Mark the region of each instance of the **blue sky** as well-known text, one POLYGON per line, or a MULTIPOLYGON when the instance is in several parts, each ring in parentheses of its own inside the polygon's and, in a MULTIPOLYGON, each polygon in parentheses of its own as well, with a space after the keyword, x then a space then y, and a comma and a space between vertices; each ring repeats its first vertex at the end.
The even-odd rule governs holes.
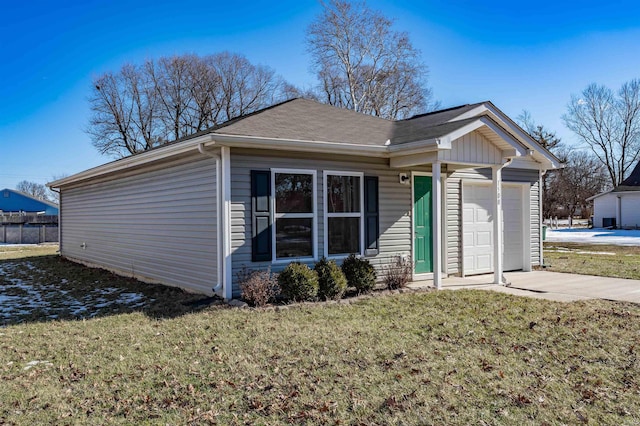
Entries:
MULTIPOLYGON (((215 1, 61 1, 2 2, 0 14, 0 187, 13 188, 22 179, 45 183, 55 175, 72 174, 111 160, 97 153, 84 131, 88 121, 89 109, 87 101, 92 78, 104 72, 118 69, 126 62, 138 63, 148 58, 185 53, 208 54, 227 50, 244 54, 252 62, 269 66, 290 82, 303 87, 313 86, 315 79, 309 72, 310 59, 304 41, 306 27, 322 9, 316 0, 250 1, 221 2, 215 1)), ((632 1, 551 1, 523 2, 399 1, 372 0, 367 4, 395 20, 395 29, 408 32, 430 70, 430 85, 444 107, 490 99, 513 119, 526 108, 536 121, 555 131, 569 144, 575 142, 573 135, 563 127, 561 118, 572 93, 577 94, 593 81, 617 89, 623 82, 640 77, 640 5, 632 1)))

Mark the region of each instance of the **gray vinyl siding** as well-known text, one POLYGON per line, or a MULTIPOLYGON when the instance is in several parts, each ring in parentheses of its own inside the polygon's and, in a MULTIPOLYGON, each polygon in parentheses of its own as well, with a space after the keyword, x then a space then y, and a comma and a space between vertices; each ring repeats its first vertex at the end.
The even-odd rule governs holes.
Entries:
MULTIPOLYGON (((481 181, 490 182, 492 173, 491 168, 481 168, 477 169, 464 169, 453 172, 447 179, 447 196, 446 200, 447 222, 447 264, 447 274, 460 274, 462 270, 462 180, 469 181, 481 181)), ((531 258, 533 267, 540 264, 540 238, 539 185, 538 181, 539 171, 528 169, 514 169, 506 167, 502 173, 503 182, 509 182, 530 183, 529 195, 531 234, 531 258)))
POLYGON ((411 255, 411 185, 400 185, 398 176, 403 170, 389 168, 387 159, 378 159, 310 154, 293 154, 233 149, 231 153, 231 166, 232 198, 231 202, 233 291, 234 295, 238 295, 237 274, 244 266, 250 269, 265 269, 271 267, 272 271, 278 272, 289 263, 251 262, 251 209, 250 170, 269 170, 273 168, 287 168, 315 170, 317 174, 317 196, 318 258, 324 254, 324 193, 323 170, 363 172, 365 176, 379 176, 379 189, 380 249, 378 255, 367 257, 377 270, 379 277, 382 273, 382 267, 398 254, 411 255))
POLYGON ((462 184, 461 179, 457 178, 449 178, 446 182, 446 198, 445 202, 446 210, 446 258, 447 262, 446 267, 446 273, 451 274, 457 273, 461 270, 462 260, 462 252, 461 248, 462 236, 462 229, 461 225, 462 221, 462 205, 461 198, 462 194, 461 190, 462 184))
POLYGON ((209 294, 218 281, 217 182, 215 159, 198 156, 168 163, 121 178, 66 189, 62 187, 61 198, 62 255, 76 261, 101 267, 126 276, 132 276, 143 281, 160 283, 209 294))

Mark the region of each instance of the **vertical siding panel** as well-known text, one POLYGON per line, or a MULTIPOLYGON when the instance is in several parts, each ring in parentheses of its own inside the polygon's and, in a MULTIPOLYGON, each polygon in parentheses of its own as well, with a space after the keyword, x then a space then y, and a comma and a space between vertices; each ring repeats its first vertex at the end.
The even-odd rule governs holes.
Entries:
POLYGON ((540 202, 540 189, 539 182, 533 183, 530 188, 530 208, 531 221, 530 225, 531 233, 531 262, 534 267, 540 265, 541 236, 540 234, 541 216, 539 200, 540 202))
POLYGON ((143 170, 129 176, 62 190, 62 232, 61 254, 70 259, 102 267, 120 274, 137 278, 144 281, 161 283, 210 294, 218 279, 217 270, 218 235, 217 224, 217 189, 215 160, 198 156, 189 161, 185 159, 166 164, 161 168, 143 170))
POLYGON ((446 216, 447 238, 446 248, 447 252, 447 261, 446 270, 447 274, 456 274, 461 271, 462 247, 461 225, 462 221, 461 208, 461 180, 454 178, 448 178, 446 182, 446 192, 447 196, 446 203, 446 216))

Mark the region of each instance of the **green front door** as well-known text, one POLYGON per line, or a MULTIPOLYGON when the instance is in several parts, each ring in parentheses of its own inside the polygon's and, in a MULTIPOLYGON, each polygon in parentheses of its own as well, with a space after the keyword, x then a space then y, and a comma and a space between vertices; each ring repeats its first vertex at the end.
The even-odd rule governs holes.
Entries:
POLYGON ((415 274, 433 272, 432 251, 432 222, 431 218, 432 202, 432 178, 429 176, 414 176, 414 208, 413 212, 414 216, 414 252, 415 274))

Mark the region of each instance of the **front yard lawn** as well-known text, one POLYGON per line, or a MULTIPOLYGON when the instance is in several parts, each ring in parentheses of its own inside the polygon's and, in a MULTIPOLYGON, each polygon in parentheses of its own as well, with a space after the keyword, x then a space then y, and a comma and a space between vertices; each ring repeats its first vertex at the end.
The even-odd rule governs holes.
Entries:
POLYGON ((632 279, 640 279, 640 246, 627 246, 573 243, 564 242, 560 243, 544 242, 544 264, 552 271, 632 279))
MULTIPOLYGON (((484 291, 459 290, 374 297, 349 304, 298 305, 284 309, 242 310, 216 305, 197 310, 181 308, 166 317, 142 307, 103 313, 84 320, 34 319, 0 328, 0 424, 380 424, 640 424, 640 398, 638 352, 640 348, 640 306, 598 300, 566 304, 484 291)), ((86 278, 88 290, 98 272, 49 257, 10 261, 20 270, 29 262, 45 282, 86 278)), ((174 294, 152 296, 168 307, 174 294)), ((132 282, 124 289, 142 292, 143 285, 132 282)), ((119 287, 114 281, 103 285, 119 287)), ((178 299, 173 304, 188 306, 178 299)))

